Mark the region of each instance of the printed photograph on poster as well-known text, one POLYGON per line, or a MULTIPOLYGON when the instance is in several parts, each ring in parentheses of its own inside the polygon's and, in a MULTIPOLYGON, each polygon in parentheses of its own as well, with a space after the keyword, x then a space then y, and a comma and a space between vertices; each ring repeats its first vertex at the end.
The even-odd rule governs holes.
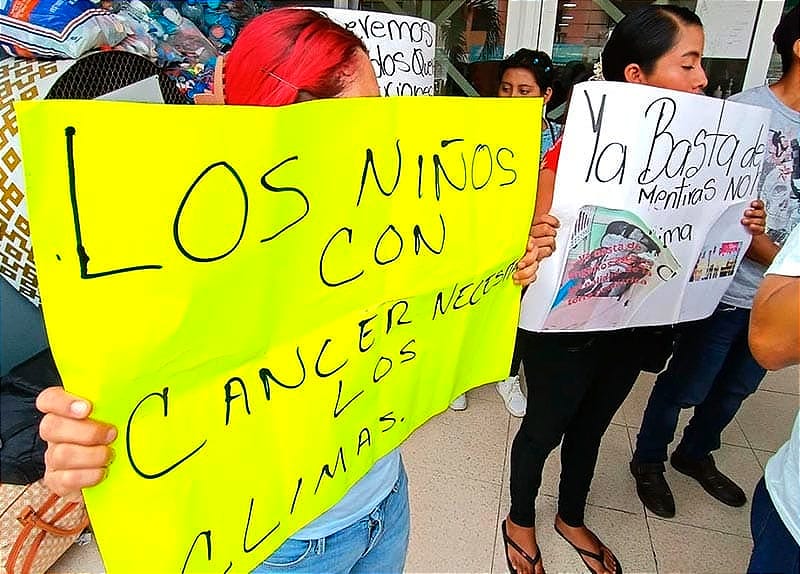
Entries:
POLYGON ((733 275, 735 270, 738 257, 742 244, 739 240, 734 242, 723 242, 719 244, 705 245, 698 258, 691 276, 690 277, 690 282, 697 282, 728 277, 733 275))
POLYGON ((797 200, 800 196, 800 141, 796 138, 790 140, 790 135, 778 130, 770 129, 769 134, 767 153, 764 166, 763 197, 766 206, 769 223, 767 233, 773 241, 781 243, 788 237, 798 216, 797 211, 797 200))
POLYGON ((680 267, 676 259, 641 218, 627 211, 593 206, 583 206, 579 213, 569 241, 569 252, 554 303, 545 321, 544 329, 589 329, 599 326, 624 324, 647 296, 662 284, 676 276, 680 267))
POLYGON ((678 317, 679 321, 692 321, 708 316, 708 302, 718 302, 726 291, 749 246, 748 238, 742 239, 740 219, 743 206, 735 204, 728 207, 713 224, 708 232, 698 253, 692 260, 694 265, 686 283, 678 317))

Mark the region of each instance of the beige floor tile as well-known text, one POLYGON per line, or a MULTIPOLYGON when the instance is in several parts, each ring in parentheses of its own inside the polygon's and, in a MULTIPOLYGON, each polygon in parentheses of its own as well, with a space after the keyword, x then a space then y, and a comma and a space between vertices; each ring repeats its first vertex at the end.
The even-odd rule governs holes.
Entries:
MULTIPOLYGON (((487 383, 467 391, 468 410, 471 405, 477 402, 488 402, 502 404, 502 399, 496 389, 496 382, 487 383)), ((523 393, 525 390, 523 384, 523 393)))
POLYGON ((768 372, 761 384, 759 388, 762 390, 766 390, 785 393, 789 394, 800 395, 800 366, 794 366, 773 372, 768 372))
POLYGON ((496 383, 488 383, 467 392, 468 402, 468 409, 469 407, 469 402, 486 401, 499 404, 502 404, 502 400, 496 389, 496 383))
POLYGON ((747 447, 750 446, 737 420, 735 419, 722 431, 721 440, 722 444, 747 447))
POLYGON ((635 489, 635 483, 629 472, 629 464, 632 454, 627 428, 616 425, 611 425, 603 438, 588 501, 592 505, 639 514, 643 514, 643 508, 638 499, 635 489))
POLYGON ((501 484, 509 420, 509 416, 498 395, 496 400, 473 400, 465 411, 455 412, 448 409, 419 428, 403 445, 403 456, 416 467, 423 466, 454 477, 467 478, 501 484))
POLYGON ((788 439, 795 417, 798 411, 798 396, 760 390, 744 401, 738 413, 736 418, 751 446, 755 449, 775 451, 788 439))
POLYGON ((522 418, 510 417, 509 422, 509 426, 508 433, 509 441, 508 445, 510 450, 510 446, 520 427, 523 419, 522 418))
POLYGON ((770 451, 754 450, 755 455, 762 469, 765 469, 768 460, 774 453, 770 451))
MULTIPOLYGON (((628 464, 631 458, 631 450, 627 427, 611 424, 603 438, 588 501, 589 504, 634 513, 642 514, 643 508, 636 495, 635 484, 628 471, 628 464)), ((561 470, 559 446, 548 458, 545 464, 540 492, 549 496, 557 496, 559 479, 561 470)), ((505 474, 510 476, 510 469, 505 474)))
POLYGON ((403 456, 421 466, 460 478, 468 478, 501 484, 503 473, 503 460, 505 456, 509 415, 498 395, 498 400, 474 400, 467 410, 458 412, 447 410, 432 419, 416 431, 403 445, 403 456))
POLYGON ((659 572, 668 573, 686 573, 723 574, 740 573, 746 570, 752 548, 752 542, 747 538, 679 524, 648 516, 651 538, 656 554, 659 572))
POLYGON ((612 424, 620 425, 625 426, 626 422, 624 412, 621 407, 614 415, 612 419, 612 424))
POLYGON ((500 495, 499 485, 447 475, 407 461, 411 506, 411 537, 405 572, 411 573, 476 573, 489 571, 492 563, 500 495))
MULTIPOLYGON (((718 468, 740 486, 748 497, 748 502, 744 507, 733 508, 723 504, 712 497, 693 479, 680 473, 667 464, 666 478, 669 483, 675 499, 676 509, 676 516, 668 521, 683 525, 714 530, 747 538, 750 533, 749 519, 750 513, 750 499, 756 484, 764 473, 752 449, 726 445, 713 454, 718 468)), ((647 511, 648 518, 655 518, 653 514, 647 511)))
MULTIPOLYGON (((635 514, 589 505, 586 512, 586 522, 614 552, 626 572, 656 572, 656 566, 646 521, 644 514, 635 514)), ((562 548, 568 552, 574 552, 568 544, 559 538, 562 548)))
MULTIPOLYGON (((589 505, 586 511, 586 522, 612 550, 618 558, 626 572, 655 572, 655 563, 644 514, 637 515, 589 505)), ((586 572, 587 569, 573 549, 555 531, 553 527, 557 505, 555 497, 540 495, 537 501, 537 541, 541 550, 545 567, 549 573, 563 573, 586 572)), ((492 572, 497 574, 508 572, 503 545, 500 523, 506 516, 510 503, 508 493, 503 496, 495 543, 495 554, 492 572)))
POLYGON ((80 546, 75 544, 48 570, 48 574, 73 574, 77 573, 86 574, 103 574, 105 569, 94 538, 88 544, 80 546))

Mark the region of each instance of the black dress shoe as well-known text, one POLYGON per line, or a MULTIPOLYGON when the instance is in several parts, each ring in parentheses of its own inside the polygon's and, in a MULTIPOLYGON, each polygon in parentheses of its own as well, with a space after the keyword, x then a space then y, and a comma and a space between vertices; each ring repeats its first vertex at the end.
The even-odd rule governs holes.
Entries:
POLYGON ((675 505, 672 493, 664 475, 665 468, 663 463, 642 463, 630 461, 630 470, 636 481, 637 493, 644 506, 658 516, 665 518, 671 518, 675 516, 675 505))
POLYGON ((689 459, 675 451, 670 458, 670 463, 676 470, 697 480, 708 493, 725 504, 735 507, 742 507, 747 501, 744 491, 729 478, 717 469, 713 458, 710 454, 700 460, 689 459))

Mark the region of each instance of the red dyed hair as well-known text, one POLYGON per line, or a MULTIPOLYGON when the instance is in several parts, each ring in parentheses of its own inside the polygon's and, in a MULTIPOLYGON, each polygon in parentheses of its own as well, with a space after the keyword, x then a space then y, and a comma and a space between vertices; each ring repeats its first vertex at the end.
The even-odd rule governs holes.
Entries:
POLYGON ((351 32, 343 28, 318 12, 309 9, 283 8, 273 10, 256 17, 242 30, 224 61, 224 91, 226 104, 239 105, 281 106, 297 102, 300 90, 315 98, 334 98, 346 87, 347 71, 359 50, 367 51, 362 41, 351 32))

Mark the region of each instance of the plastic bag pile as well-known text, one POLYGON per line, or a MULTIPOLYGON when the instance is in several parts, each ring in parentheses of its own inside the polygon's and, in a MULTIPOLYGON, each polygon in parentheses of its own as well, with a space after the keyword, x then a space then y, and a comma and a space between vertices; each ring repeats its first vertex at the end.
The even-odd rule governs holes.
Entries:
POLYGON ((171 75, 189 102, 193 102, 196 95, 210 90, 217 56, 229 49, 238 31, 248 19, 273 7, 269 1, 241 0, 185 0, 181 2, 164 0, 151 1, 79 0, 13 0, 0 4, 0 58, 4 53, 15 57, 39 59, 75 59, 93 50, 122 50, 146 57, 171 75))

